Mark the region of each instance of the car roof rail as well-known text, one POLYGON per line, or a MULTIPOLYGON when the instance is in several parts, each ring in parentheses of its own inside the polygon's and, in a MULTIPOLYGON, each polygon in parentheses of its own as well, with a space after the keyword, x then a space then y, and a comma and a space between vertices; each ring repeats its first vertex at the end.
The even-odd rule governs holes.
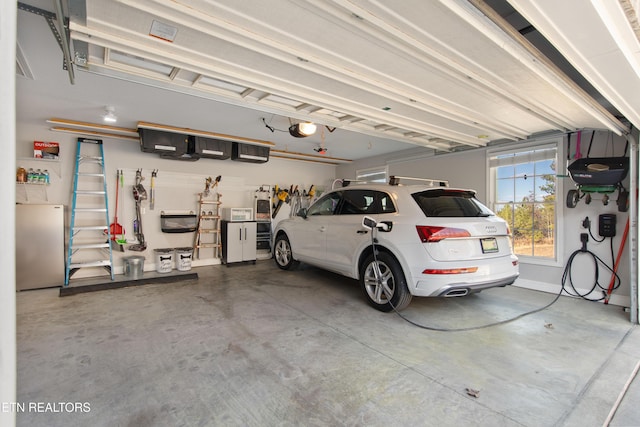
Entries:
POLYGON ((332 186, 332 190, 338 187, 346 187, 352 184, 352 183, 359 184, 371 184, 375 183, 380 184, 380 182, 369 181, 353 179, 348 179, 346 178, 342 179, 338 178, 333 181, 332 186))
POLYGON ((434 179, 418 178, 410 177, 394 176, 390 176, 389 181, 389 185, 395 186, 399 185, 401 180, 427 182, 430 186, 447 187, 449 186, 449 180, 434 179))

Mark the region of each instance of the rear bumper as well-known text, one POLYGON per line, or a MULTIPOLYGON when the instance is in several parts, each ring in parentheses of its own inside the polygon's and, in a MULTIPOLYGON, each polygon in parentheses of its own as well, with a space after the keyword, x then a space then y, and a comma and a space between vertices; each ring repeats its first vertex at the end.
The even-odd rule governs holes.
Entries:
POLYGON ((517 274, 497 280, 487 281, 488 282, 460 283, 453 283, 445 285, 430 293, 420 294, 420 282, 418 282, 414 295, 418 296, 439 297, 447 297, 462 296, 473 293, 479 292, 485 289, 510 285, 518 278, 519 274, 517 274))

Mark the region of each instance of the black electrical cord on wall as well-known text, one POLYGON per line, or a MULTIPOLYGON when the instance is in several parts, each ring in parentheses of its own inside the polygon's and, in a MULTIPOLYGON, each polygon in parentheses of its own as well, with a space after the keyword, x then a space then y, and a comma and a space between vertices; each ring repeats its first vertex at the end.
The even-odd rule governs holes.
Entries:
MULTIPOLYGON (((603 287, 599 282, 599 276, 600 272, 599 265, 601 264, 614 275, 614 285, 612 290, 618 289, 621 283, 621 280, 617 273, 611 267, 595 254, 587 249, 585 239, 581 248, 573 252, 570 256, 565 267, 562 278, 562 288, 568 295, 582 298, 586 300, 595 302, 604 300, 607 296, 608 288, 603 287), (574 259, 581 253, 589 255, 593 260, 595 268, 594 281, 589 291, 583 294, 576 290, 572 277, 572 268, 574 259), (604 294, 598 298, 592 298, 588 296, 599 289, 604 294), (566 286, 567 279, 569 279, 569 284, 572 291, 569 291, 566 286)), ((610 237, 611 245, 611 254, 613 260, 613 239, 610 237)))
POLYGON ((602 239, 597 239, 593 234, 590 226, 589 224, 588 231, 590 236, 592 240, 599 243, 603 242, 606 238, 607 237, 602 237, 602 239))

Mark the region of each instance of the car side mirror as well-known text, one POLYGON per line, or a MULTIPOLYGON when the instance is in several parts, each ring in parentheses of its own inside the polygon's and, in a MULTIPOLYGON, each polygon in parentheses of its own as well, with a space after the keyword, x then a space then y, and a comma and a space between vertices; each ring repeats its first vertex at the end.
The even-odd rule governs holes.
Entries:
POLYGON ((300 208, 297 213, 296 215, 306 219, 307 215, 307 209, 305 208, 300 208))

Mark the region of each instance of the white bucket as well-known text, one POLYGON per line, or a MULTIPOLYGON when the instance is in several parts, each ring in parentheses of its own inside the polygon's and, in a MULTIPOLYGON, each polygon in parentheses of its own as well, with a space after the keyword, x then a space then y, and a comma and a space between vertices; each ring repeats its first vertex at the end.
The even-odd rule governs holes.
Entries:
POLYGON ((191 270, 192 257, 193 253, 193 248, 189 247, 182 248, 175 248, 176 256, 176 266, 177 270, 182 271, 187 271, 191 270))
POLYGON ((166 273, 171 272, 172 268, 173 258, 173 249, 155 249, 154 251, 156 255, 156 271, 159 273, 166 273))

